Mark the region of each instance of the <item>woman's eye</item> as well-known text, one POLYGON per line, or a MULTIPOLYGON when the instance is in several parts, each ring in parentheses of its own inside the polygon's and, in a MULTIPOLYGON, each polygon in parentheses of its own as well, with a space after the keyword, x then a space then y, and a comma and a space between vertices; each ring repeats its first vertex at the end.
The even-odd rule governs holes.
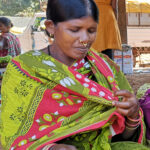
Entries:
POLYGON ((91 33, 95 33, 96 31, 96 29, 88 29, 88 32, 91 33))
POLYGON ((78 29, 70 29, 71 32, 78 32, 80 30, 78 29))

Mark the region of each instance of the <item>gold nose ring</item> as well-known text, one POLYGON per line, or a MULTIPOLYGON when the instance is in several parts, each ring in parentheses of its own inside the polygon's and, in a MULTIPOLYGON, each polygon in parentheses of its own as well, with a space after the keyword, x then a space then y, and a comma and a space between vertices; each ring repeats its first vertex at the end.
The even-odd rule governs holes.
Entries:
POLYGON ((80 43, 84 45, 86 48, 88 44, 89 43, 86 43, 80 40, 80 43))

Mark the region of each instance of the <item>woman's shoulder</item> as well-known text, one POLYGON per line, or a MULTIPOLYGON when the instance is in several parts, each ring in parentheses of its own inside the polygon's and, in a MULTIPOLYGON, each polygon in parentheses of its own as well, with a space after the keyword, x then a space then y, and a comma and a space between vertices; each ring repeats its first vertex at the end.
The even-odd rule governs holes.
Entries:
POLYGON ((44 55, 44 53, 43 49, 39 50, 30 50, 19 55, 13 58, 15 60, 21 57, 26 57, 26 59, 29 55, 30 58, 36 56, 40 56, 44 55))

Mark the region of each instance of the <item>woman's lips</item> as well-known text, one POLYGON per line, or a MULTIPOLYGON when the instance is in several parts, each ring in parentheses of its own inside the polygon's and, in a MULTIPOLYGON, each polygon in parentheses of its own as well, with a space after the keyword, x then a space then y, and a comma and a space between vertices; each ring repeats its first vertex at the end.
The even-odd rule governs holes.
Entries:
POLYGON ((86 47, 76 47, 77 50, 82 53, 86 53, 88 50, 88 48, 86 47))

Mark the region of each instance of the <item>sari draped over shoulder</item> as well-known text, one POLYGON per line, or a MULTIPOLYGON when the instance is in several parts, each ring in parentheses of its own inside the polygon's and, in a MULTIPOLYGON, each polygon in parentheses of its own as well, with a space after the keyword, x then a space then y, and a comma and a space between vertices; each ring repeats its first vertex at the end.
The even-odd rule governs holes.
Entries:
MULTIPOLYGON (((118 98, 113 96, 113 91, 120 89, 126 89, 132 92, 131 88, 123 74, 113 62, 103 55, 99 56, 96 53, 89 51, 85 59, 76 61, 73 65, 69 67, 41 51, 32 51, 16 57, 9 63, 3 79, 2 88, 2 109, 0 126, 1 140, 4 149, 9 150, 39 150, 46 145, 63 141, 66 143, 74 144, 79 150, 107 150, 116 149, 118 143, 110 143, 113 136, 120 134, 124 131, 125 125, 125 121, 124 117, 117 113, 112 105, 113 100, 118 100, 118 98)), ((144 140, 144 135, 143 124, 142 121, 139 135, 136 139, 136 142, 126 142, 126 144, 122 144, 118 142, 119 148, 122 145, 127 148, 137 148, 141 146, 144 140)), ((144 147, 143 150, 147 148, 144 147)))

